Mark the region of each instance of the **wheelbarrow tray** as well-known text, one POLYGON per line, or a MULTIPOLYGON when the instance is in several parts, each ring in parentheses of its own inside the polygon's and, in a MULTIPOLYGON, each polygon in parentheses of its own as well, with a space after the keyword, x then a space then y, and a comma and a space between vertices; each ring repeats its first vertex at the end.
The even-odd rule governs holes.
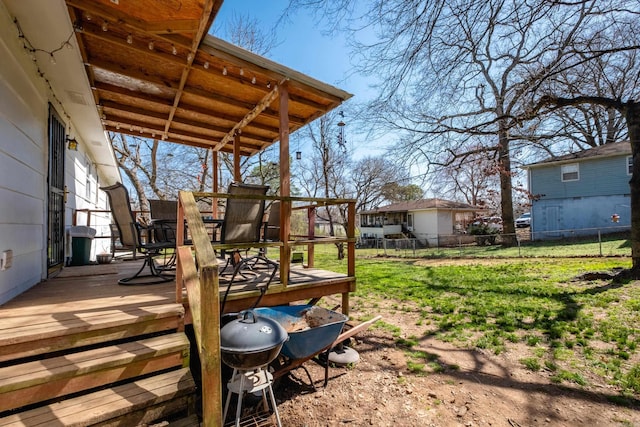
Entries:
POLYGON ((317 354, 323 350, 331 346, 340 334, 348 318, 346 315, 314 305, 294 305, 291 306, 261 307, 254 309, 256 315, 270 318, 280 323, 289 334, 289 339, 283 344, 280 354, 290 359, 307 359, 317 354))

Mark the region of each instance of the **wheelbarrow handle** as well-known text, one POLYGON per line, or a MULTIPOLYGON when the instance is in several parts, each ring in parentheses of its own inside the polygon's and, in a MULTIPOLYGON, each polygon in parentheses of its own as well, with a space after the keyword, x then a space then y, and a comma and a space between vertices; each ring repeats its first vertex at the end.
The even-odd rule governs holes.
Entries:
POLYGON ((383 316, 379 315, 369 320, 364 322, 363 322, 344 332, 339 335, 329 348, 332 348, 354 335, 368 328, 369 326, 382 318, 383 316))

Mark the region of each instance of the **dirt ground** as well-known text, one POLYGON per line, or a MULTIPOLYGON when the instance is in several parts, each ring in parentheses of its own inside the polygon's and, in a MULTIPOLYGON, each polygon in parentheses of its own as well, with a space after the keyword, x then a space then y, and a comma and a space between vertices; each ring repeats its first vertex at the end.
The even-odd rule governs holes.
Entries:
MULTIPOLYGON (((360 361, 354 367, 330 367, 328 385, 324 387, 324 368, 312 361, 305 363, 315 385, 315 390, 302 368, 292 371, 289 376, 277 381, 275 391, 282 425, 289 427, 342 426, 404 426, 411 427, 454 426, 640 426, 640 407, 630 408, 609 403, 606 396, 617 396, 617 391, 605 384, 586 387, 552 383, 548 371, 531 372, 521 365, 517 346, 500 355, 485 351, 461 349, 425 335, 424 326, 416 326, 419 317, 410 312, 394 310, 392 301, 386 301, 386 307, 375 307, 375 314, 383 315, 383 322, 401 327, 401 337, 423 337, 414 349, 428 353, 439 365, 439 369, 427 369, 419 374, 412 373, 407 366, 406 348, 396 346, 397 338, 385 328, 372 328, 360 333, 348 344, 359 353, 360 361)), ((361 315, 370 315, 372 309, 361 305, 357 298, 352 298, 351 316, 356 319, 361 315)))

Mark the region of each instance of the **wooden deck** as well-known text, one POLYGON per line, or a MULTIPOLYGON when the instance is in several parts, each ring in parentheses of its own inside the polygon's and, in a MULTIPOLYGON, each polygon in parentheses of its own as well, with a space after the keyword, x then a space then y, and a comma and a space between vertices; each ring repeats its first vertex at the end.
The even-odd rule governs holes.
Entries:
MULTIPOLYGON (((191 321, 188 299, 183 296, 183 302, 177 303, 175 281, 149 285, 119 285, 118 280, 136 273, 143 260, 130 261, 116 260, 110 264, 67 267, 56 277, 42 282, 0 308, 0 393, 5 398, 0 404, 0 426, 65 425, 131 425, 185 415, 185 425, 193 425, 194 395, 201 388, 196 385, 189 369, 191 358, 196 358, 183 326, 191 321), (111 402, 105 407, 99 406, 106 401, 111 402)), ((355 279, 346 275, 295 266, 289 272, 289 285, 285 287, 277 276, 260 302, 261 306, 287 304, 292 302, 318 299, 326 295, 347 294, 355 289, 355 279)), ((266 275, 257 268, 253 280, 235 283, 230 290, 224 312, 233 312, 252 307, 260 295, 258 286, 266 275)), ((225 277, 224 273, 220 277, 220 294, 226 292, 225 277)))
MULTIPOLYGON (((124 261, 120 259, 109 264, 65 267, 59 276, 42 282, 16 298, 0 307, 0 316, 3 320, 0 331, 7 333, 44 316, 48 316, 62 320, 71 317, 79 319, 98 313, 124 313, 143 307, 161 306, 176 303, 175 281, 158 284, 142 286, 126 286, 118 285, 117 281, 132 274, 140 267, 142 260, 124 261)), ((259 305, 271 306, 355 291, 355 281, 353 277, 318 269, 308 269, 301 266, 294 266, 290 272, 289 285, 285 288, 276 277, 259 305)), ((260 293, 257 287, 265 277, 260 276, 258 281, 238 282, 230 291, 224 312, 237 311, 253 306, 260 293)), ((221 298, 226 289, 224 275, 220 283, 221 298)), ((190 317, 187 309, 185 323, 190 323, 190 317)))

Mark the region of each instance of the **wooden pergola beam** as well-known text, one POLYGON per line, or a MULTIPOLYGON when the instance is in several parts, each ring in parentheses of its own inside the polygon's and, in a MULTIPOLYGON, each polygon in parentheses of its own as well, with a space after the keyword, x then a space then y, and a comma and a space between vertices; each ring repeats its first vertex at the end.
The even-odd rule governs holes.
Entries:
POLYGON ((203 11, 198 25, 198 29, 191 46, 190 52, 187 58, 187 63, 182 72, 178 90, 176 93, 173 104, 170 111, 168 119, 165 126, 164 139, 166 139, 172 123, 176 110, 178 107, 186 85, 189 74, 191 70, 191 66, 196 56, 201 40, 207 32, 210 24, 209 19, 214 5, 213 0, 206 0, 204 4, 203 11))
POLYGON ((275 86, 273 90, 263 97, 257 105, 250 111, 246 114, 244 118, 233 127, 222 139, 222 140, 213 147, 214 150, 218 150, 232 140, 237 135, 241 133, 242 129, 246 126, 265 110, 277 98, 279 91, 279 86, 283 84, 286 79, 279 84, 275 86))

